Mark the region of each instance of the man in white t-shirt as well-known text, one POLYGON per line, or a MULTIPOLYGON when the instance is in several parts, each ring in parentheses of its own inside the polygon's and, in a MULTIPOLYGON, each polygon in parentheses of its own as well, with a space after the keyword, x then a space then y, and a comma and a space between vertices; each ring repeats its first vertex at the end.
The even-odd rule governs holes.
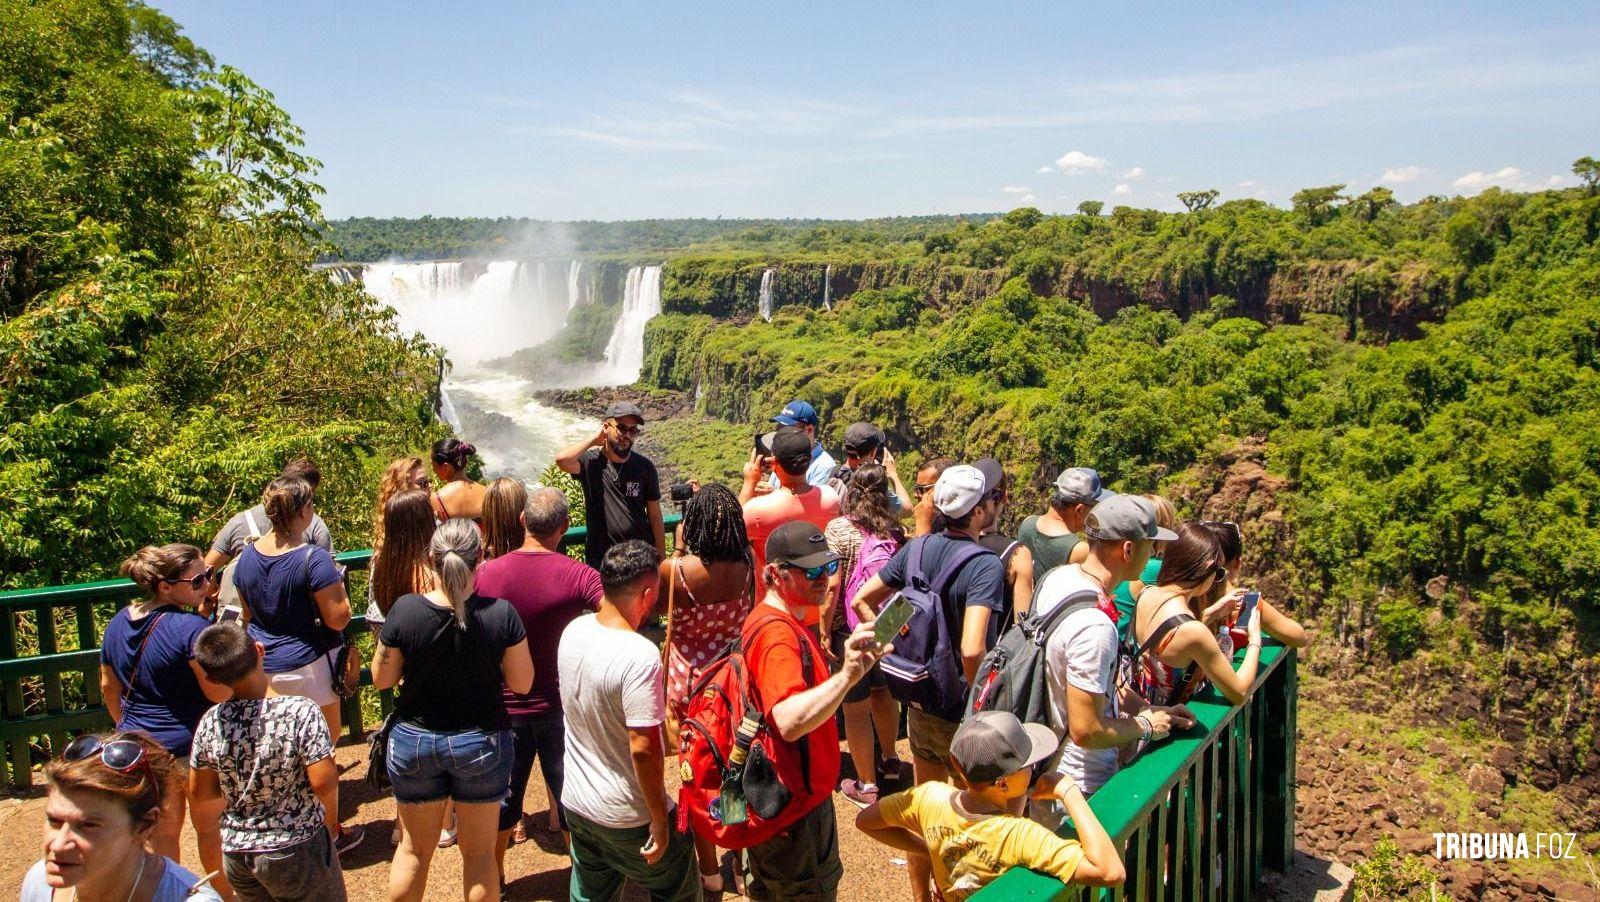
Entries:
POLYGON ((692 839, 674 829, 664 784, 664 752, 661 728, 666 713, 660 652, 636 631, 657 601, 659 553, 644 541, 630 540, 611 547, 602 558, 600 573, 604 595, 597 613, 578 617, 563 630, 558 651, 558 671, 565 722, 565 761, 561 803, 568 817, 572 866, 569 891, 571 900, 612 899, 620 895, 625 879, 643 886, 653 898, 700 899, 692 839))
POLYGON ((1041 616, 1062 603, 1077 605, 1052 632, 1046 646, 1047 679, 1051 692, 1051 727, 1066 739, 1058 755, 1056 771, 1074 780, 1087 796, 1105 783, 1119 768, 1119 750, 1137 742, 1164 738, 1173 729, 1187 729, 1195 722, 1186 707, 1147 707, 1135 696, 1119 701, 1117 689, 1118 638, 1115 627, 1117 612, 1110 591, 1122 581, 1137 577, 1152 553, 1152 541, 1173 541, 1177 535, 1157 526, 1153 505, 1138 496, 1114 495, 1098 503, 1088 516, 1086 527, 1089 555, 1081 564, 1069 564, 1051 571, 1036 591, 1032 612, 1041 616), (1134 710, 1125 714, 1123 701, 1134 710))

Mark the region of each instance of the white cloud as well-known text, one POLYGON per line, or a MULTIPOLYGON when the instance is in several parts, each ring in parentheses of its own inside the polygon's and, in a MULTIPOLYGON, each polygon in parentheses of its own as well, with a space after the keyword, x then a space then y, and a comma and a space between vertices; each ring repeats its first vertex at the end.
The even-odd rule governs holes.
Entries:
POLYGON ((1520 187, 1526 184, 1522 171, 1515 166, 1507 166, 1493 172, 1472 171, 1453 181, 1453 187, 1469 190, 1479 190, 1493 186, 1513 188, 1520 187))
POLYGON ((530 128, 514 127, 507 130, 511 134, 544 134, 634 151, 707 151, 718 150, 716 146, 698 141, 654 138, 593 129, 560 126, 530 128))
POLYGON ((1019 199, 1019 203, 1026 204, 1031 204, 1036 202, 1036 197, 1031 193, 1025 195, 1019 199))
POLYGON ((1146 173, 1143 167, 1135 166, 1122 173, 1120 178, 1130 180, 1136 180, 1144 177, 1146 173))
POLYGON ((1432 173, 1431 169, 1424 167, 1411 165, 1386 169, 1377 181, 1382 184, 1400 184, 1412 182, 1424 176, 1432 173))
POLYGON ((1031 188, 1022 186, 1006 186, 1001 189, 1003 193, 1018 195, 1026 195, 1031 193, 1031 188))
POLYGON ((1131 187, 1126 182, 1115 186, 1112 193, 1117 196, 1126 196, 1132 193, 1131 187))
POLYGON ((1055 161, 1055 165, 1063 172, 1069 174, 1080 174, 1090 172, 1097 172, 1104 169, 1106 162, 1104 158, 1097 157, 1078 150, 1071 150, 1055 161))
POLYGON ((1261 183, 1253 180, 1245 180, 1237 183, 1236 188, 1248 190, 1261 187, 1261 183))
POLYGON ((1558 187, 1566 182, 1566 178, 1561 175, 1553 175, 1547 180, 1546 185, 1550 187, 1558 187))
POLYGON ((1046 174, 1051 173, 1052 169, 1050 165, 1046 164, 1038 168, 1035 172, 1035 174, 1046 174))

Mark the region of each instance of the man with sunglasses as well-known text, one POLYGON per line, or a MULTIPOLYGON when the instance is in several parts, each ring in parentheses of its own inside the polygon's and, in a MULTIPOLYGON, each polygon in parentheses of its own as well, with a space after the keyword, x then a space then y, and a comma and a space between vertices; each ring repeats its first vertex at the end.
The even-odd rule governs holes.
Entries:
POLYGON ((583 488, 587 525, 584 556, 591 567, 598 568, 607 551, 616 544, 635 539, 654 544, 659 553, 665 554, 665 535, 660 503, 661 495, 656 467, 648 458, 632 449, 645 421, 643 411, 631 402, 617 401, 606 410, 602 425, 597 435, 564 448, 556 456, 558 468, 576 477, 583 488))
POLYGON ((810 810, 781 834, 748 849, 751 898, 795 898, 833 900, 842 874, 832 792, 838 781, 841 759, 835 715, 850 687, 864 677, 888 647, 875 643, 870 620, 859 625, 845 643, 840 670, 830 675, 821 647, 801 622, 815 614, 827 597, 829 576, 838 571, 839 556, 829 549, 821 529, 809 522, 795 521, 777 527, 763 545, 765 564, 760 573, 765 595, 746 619, 743 633, 748 639, 744 652, 763 717, 781 742, 774 744, 773 765, 782 783, 794 793, 793 804, 810 810))

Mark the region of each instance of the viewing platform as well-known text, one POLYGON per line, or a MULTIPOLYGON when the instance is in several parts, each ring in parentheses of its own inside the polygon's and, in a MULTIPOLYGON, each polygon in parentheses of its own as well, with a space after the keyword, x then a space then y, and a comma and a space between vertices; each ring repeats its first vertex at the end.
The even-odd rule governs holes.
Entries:
MULTIPOLYGON (((1019 868, 1009 872, 974 897, 985 902, 1024 899, 1142 899, 1201 900, 1248 898, 1261 881, 1263 869, 1286 870, 1293 858, 1294 843, 1297 662, 1295 651, 1266 640, 1254 691, 1244 704, 1232 707, 1210 688, 1189 702, 1199 725, 1147 749, 1088 800, 1122 854, 1128 875, 1125 884, 1114 891, 1065 887, 1055 879, 1019 868)), ((17 792, 32 786, 32 768, 63 749, 73 733, 113 727, 99 692, 99 641, 110 615, 142 593, 130 580, 115 580, 0 592, 0 737, 11 788, 17 792), (18 657, 21 648, 37 648, 37 653, 18 657)), ((367 687, 361 697, 344 700, 345 730, 359 740, 374 720, 363 716, 374 700, 367 687)), ((336 554, 337 561, 348 569, 346 583, 370 565, 370 549, 336 554)), ((356 616, 346 628, 346 637, 356 640, 369 634, 363 617, 356 616)), ((585 529, 576 526, 563 537, 563 549, 583 542, 585 529)), ((390 710, 392 694, 384 690, 374 699, 380 713, 390 710)), ((370 672, 363 670, 362 685, 370 687, 370 672)), ((669 534, 678 517, 667 517, 669 534)))

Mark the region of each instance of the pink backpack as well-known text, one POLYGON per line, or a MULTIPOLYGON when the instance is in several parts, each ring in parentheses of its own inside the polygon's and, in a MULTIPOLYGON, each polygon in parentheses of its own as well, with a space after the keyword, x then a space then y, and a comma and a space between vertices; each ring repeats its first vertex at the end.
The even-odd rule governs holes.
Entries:
POLYGON ((892 536, 884 538, 862 531, 862 543, 857 554, 853 571, 849 575, 845 583, 840 603, 844 605, 846 621, 852 631, 858 625, 859 619, 850 602, 865 583, 890 561, 900 546, 900 540, 892 536))

